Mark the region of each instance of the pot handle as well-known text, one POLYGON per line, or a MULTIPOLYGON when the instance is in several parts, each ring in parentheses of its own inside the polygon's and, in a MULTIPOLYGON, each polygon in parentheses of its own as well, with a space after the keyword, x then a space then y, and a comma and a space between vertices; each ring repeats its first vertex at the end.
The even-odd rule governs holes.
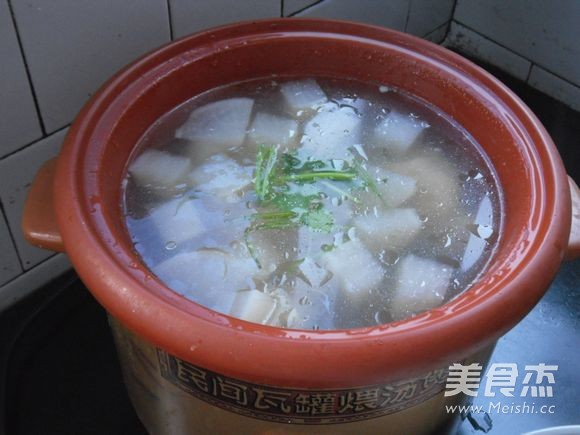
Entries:
POLYGON ((59 252, 64 252, 64 245, 60 233, 54 211, 53 198, 53 189, 57 163, 57 158, 54 158, 44 163, 36 174, 27 196, 24 207, 21 225, 24 236, 27 241, 33 245, 41 248, 59 252))
POLYGON ((568 176, 572 203, 572 215, 571 228, 568 245, 565 257, 568 261, 580 257, 580 189, 574 180, 568 176))

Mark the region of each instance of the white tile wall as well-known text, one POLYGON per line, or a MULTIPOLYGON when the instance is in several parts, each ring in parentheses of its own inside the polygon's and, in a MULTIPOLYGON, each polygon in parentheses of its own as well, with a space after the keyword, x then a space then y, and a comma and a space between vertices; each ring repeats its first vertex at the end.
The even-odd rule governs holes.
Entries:
POLYGON ((174 38, 178 38, 197 31, 208 28, 237 21, 257 19, 272 17, 280 17, 281 13, 281 2, 274 0, 222 0, 202 1, 180 0, 169 0, 173 33, 174 38))
POLYGON ((399 30, 404 30, 409 9, 409 0, 391 0, 387 2, 372 0, 326 0, 313 6, 298 14, 298 16, 309 17, 318 17, 349 20, 384 26, 399 30))
POLYGON ((59 0, 11 0, 17 24, 45 126, 50 133, 68 124, 84 103, 99 86, 117 70, 140 55, 170 40, 167 5, 166 0, 127 0, 119 1, 103 0, 81 1, 59 0))
POLYGON ((522 0, 457 0, 452 26, 446 41, 447 46, 454 47, 497 66, 553 97, 576 109, 580 106, 580 45, 578 41, 580 34, 580 0, 538 0, 534 1, 522 0))
POLYGON ((437 28, 431 32, 422 37, 423 38, 434 43, 438 44, 442 43, 445 39, 447 35, 450 26, 449 23, 447 23, 437 28))
POLYGON ((580 0, 508 0, 458 0, 454 19, 550 71, 575 84, 580 85, 580 46, 578 42, 580 37, 580 0))
POLYGON ((0 213, 0 310, 4 307, 69 267, 66 257, 32 247, 23 240, 20 228, 21 213, 27 190, 39 166, 57 153, 66 131, 63 127, 70 123, 82 105, 108 77, 121 67, 143 53, 175 38, 210 27, 236 21, 289 15, 301 11, 300 16, 337 18, 365 22, 409 31, 438 42, 445 34, 453 0, 394 0, 387 2, 376 0, 218 0, 206 1, 180 0, 85 0, 81 1, 59 0, 0 0, 0 201, 5 217, 0 213))
POLYGON ((28 190, 37 171, 44 162, 57 155, 59 151, 67 130, 63 129, 40 141, 0 161, 0 199, 4 207, 10 229, 16 243, 17 250, 25 270, 29 269, 53 254, 52 252, 40 249, 32 246, 24 240, 20 227, 23 207, 28 190))
POLYGON ((70 262, 65 254, 56 254, 44 261, 26 273, 16 278, 0 288, 0 312, 14 303, 30 294, 48 282, 62 274, 71 268, 70 262))
POLYGON ((532 68, 528 83, 533 87, 562 101, 575 110, 580 111, 580 88, 535 65, 532 68))
POLYGON ((312 5, 320 1, 321 0, 282 0, 283 8, 283 16, 288 16, 294 13, 312 5))
POLYGON ((0 286, 19 275, 22 271, 19 260, 8 229, 2 210, 0 210, 0 286))
POLYGON ((13 24, 11 14, 6 0, 0 0, 0 143, 0 158, 5 155, 41 137, 42 133, 39 122, 17 37, 13 24))
POLYGON ((515 53, 491 41, 485 37, 457 23, 452 21, 449 32, 449 38, 453 43, 453 47, 457 48, 464 52, 469 53, 480 59, 493 64, 506 71, 515 77, 524 81, 527 79, 531 66, 531 62, 515 53))
POLYGON ((432 32, 450 21, 454 5, 456 0, 410 0, 410 9, 407 24, 405 31, 418 36, 424 36, 432 32))

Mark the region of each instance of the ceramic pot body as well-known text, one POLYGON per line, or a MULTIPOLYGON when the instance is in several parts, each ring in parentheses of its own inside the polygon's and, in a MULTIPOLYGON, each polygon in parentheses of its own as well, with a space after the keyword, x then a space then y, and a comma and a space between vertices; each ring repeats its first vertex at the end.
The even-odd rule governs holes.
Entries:
MULTIPOLYGON (((419 435, 455 433, 465 416, 457 411, 448 413, 447 406, 468 404, 467 396, 459 395, 445 397, 445 383, 448 371, 445 366, 414 377, 385 384, 360 386, 355 388, 313 389, 289 389, 282 386, 254 384, 224 376, 175 357, 136 336, 111 317, 110 323, 120 361, 124 379, 133 406, 149 433, 158 435, 235 434, 259 435, 266 434, 314 434, 327 435, 344 434, 419 435)), ((461 360, 462 364, 478 363, 485 367, 493 350, 493 345, 461 360)), ((308 362, 296 369, 308 372, 308 362)))

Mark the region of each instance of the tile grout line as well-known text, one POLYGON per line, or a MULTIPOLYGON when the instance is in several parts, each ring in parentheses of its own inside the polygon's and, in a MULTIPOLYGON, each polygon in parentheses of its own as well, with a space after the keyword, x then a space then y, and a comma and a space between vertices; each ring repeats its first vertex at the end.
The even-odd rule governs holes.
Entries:
POLYGON ((166 0, 167 9, 168 17, 169 30, 170 36, 170 40, 173 41, 174 39, 174 34, 172 20, 172 15, 171 0, 166 0))
POLYGON ((11 228, 8 221, 6 213, 4 207, 0 197, 0 212, 3 221, 6 226, 8 233, 12 243, 12 247, 15 254, 18 260, 20 267, 20 271, 19 275, 18 275, 2 285, 4 285, 21 276, 26 272, 22 259, 16 245, 16 241, 11 228))
MULTIPOLYGON (((432 30, 421 36, 420 37, 420 38, 425 39, 436 32, 445 27, 448 27, 451 21, 450 20, 438 26, 432 30)), ((444 41, 447 36, 447 31, 443 37, 442 41, 444 41)), ((441 43, 436 43, 439 44, 441 43)))
POLYGON ((27 59, 24 50, 18 26, 12 4, 12 0, 7 0, 8 9, 10 13, 16 36, 19 47, 24 65, 26 74, 30 88, 38 119, 43 137, 47 137, 47 132, 42 116, 40 109, 39 103, 33 83, 27 59))
POLYGON ((483 34, 467 25, 466 25, 459 21, 453 19, 451 22, 459 25, 465 28, 474 33, 475 33, 482 38, 500 47, 514 55, 531 63, 533 63, 531 61, 520 54, 507 47, 491 38, 483 34))
POLYGON ((407 32, 408 26, 409 21, 412 7, 412 1, 414 0, 408 0, 408 4, 406 16, 404 30, 402 31, 407 32))
POLYGON ((529 59, 487 36, 482 34, 478 31, 456 20, 451 20, 454 22, 476 34, 482 38, 488 41, 493 43, 520 58, 530 63, 530 74, 533 66, 535 66, 542 69, 568 84, 569 85, 576 88, 580 88, 580 84, 577 84, 569 80, 554 72, 548 68, 529 59))
POLYGON ((292 13, 287 16, 289 17, 293 17, 300 13, 301 13, 313 7, 318 5, 324 1, 325 0, 319 0, 303 8, 293 12, 292 13))
MULTIPOLYGON (((49 256, 28 269, 23 269, 22 273, 6 282, 1 285, 0 286, 0 290, 4 287, 9 285, 13 283, 20 278, 21 278, 38 267, 42 265, 46 262, 52 259, 56 256, 60 254, 66 255, 65 253, 55 252, 49 256)), ((0 308, 0 312, 1 314, 1 310, 0 308)))
POLYGON ((451 27, 451 23, 456 20, 455 19, 455 15, 457 7, 458 1, 460 0, 454 0, 453 6, 451 12, 451 14, 448 20, 445 24, 447 25, 447 29, 444 36, 443 41, 446 41, 449 35, 451 27))
POLYGON ((532 70, 535 64, 534 63, 530 61, 530 64, 527 75, 526 76, 525 83, 528 84, 529 84, 529 80, 532 72, 532 70))
POLYGON ((529 60, 531 64, 530 70, 530 74, 531 76, 532 68, 535 67, 541 69, 554 76, 560 80, 573 87, 576 88, 580 89, 580 85, 570 81, 571 80, 567 79, 547 68, 528 59, 526 60, 529 60))
POLYGON ((6 159, 13 156, 18 153, 36 144, 41 141, 46 139, 70 127, 72 123, 69 123, 65 125, 50 133, 43 137, 26 144, 19 148, 10 152, 4 156, 0 157, 0 162, 1 162, 6 159))

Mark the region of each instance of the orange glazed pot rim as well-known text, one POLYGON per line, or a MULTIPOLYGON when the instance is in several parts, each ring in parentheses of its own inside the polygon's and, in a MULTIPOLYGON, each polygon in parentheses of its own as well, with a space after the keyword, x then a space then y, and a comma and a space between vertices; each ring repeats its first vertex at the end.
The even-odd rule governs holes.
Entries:
POLYGON ((55 182, 55 209, 65 248, 82 280, 108 312, 144 339, 182 359, 222 374, 256 383, 301 388, 330 388, 369 385, 412 376, 458 361, 491 344, 527 314, 544 293, 562 261, 569 234, 571 209, 566 176, 559 156, 549 136, 531 111, 498 80, 463 58, 439 46, 405 34, 373 26, 330 20, 276 19, 230 25, 210 30, 170 43, 136 61, 111 78, 85 106, 71 128, 59 159, 55 182), (201 90, 214 87, 223 81, 264 76, 270 69, 284 75, 333 75, 375 80, 390 71, 383 81, 420 95, 457 119, 479 140, 497 170, 505 192, 504 234, 489 269, 469 290, 443 306, 399 322, 350 330, 320 331, 285 330, 246 322, 213 312, 169 290, 150 273, 133 250, 123 225, 120 203, 121 180, 133 146, 158 115, 154 102, 173 108, 201 90), (310 55, 304 62, 283 63, 296 52, 297 59, 310 55), (349 60, 359 53, 365 58, 349 60))

